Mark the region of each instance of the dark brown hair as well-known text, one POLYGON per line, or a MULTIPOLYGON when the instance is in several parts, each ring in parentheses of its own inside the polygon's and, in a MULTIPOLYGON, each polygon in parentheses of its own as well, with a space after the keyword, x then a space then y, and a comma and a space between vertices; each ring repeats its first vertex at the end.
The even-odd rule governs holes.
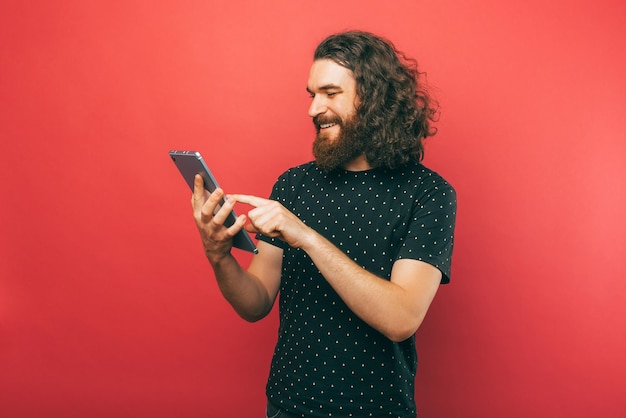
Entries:
POLYGON ((355 77, 360 103, 357 108, 357 121, 359 131, 362 135, 363 147, 368 163, 374 167, 398 168, 411 160, 422 161, 424 154, 423 139, 436 133, 436 129, 430 125, 436 120, 439 105, 429 94, 422 80, 424 74, 417 71, 417 61, 408 58, 387 40, 367 32, 351 31, 329 36, 319 44, 314 53, 314 60, 329 59, 352 71, 355 77))

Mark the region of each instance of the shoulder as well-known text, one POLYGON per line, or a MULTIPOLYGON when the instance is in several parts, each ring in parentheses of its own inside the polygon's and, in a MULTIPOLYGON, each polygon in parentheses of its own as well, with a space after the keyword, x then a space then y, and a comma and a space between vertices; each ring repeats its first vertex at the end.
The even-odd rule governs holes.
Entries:
POLYGON ((417 179, 424 184, 431 184, 444 185, 452 189, 452 186, 448 183, 444 177, 437 172, 431 169, 420 163, 416 163, 407 165, 402 169, 409 175, 417 179))
POLYGON ((311 172, 312 170, 316 171, 316 166, 314 162, 310 161, 311 162, 304 163, 290 168, 283 172, 280 177, 291 177, 300 175, 306 173, 311 172))
POLYGON ((456 196, 455 189, 445 178, 435 171, 427 167, 420 163, 415 162, 406 165, 399 169, 392 172, 392 177, 396 177, 396 181, 412 186, 415 190, 418 196, 438 194, 448 195, 453 198, 456 196))
POLYGON ((284 201, 289 200, 288 196, 300 189, 304 183, 310 182, 312 178, 316 178, 319 170, 313 162, 308 162, 288 169, 279 176, 274 184, 272 196, 276 199, 284 201), (279 199, 278 196, 283 196, 279 199))
POLYGON ((310 177, 318 175, 321 171, 317 167, 314 162, 311 161, 288 169, 281 174, 277 179, 277 183, 288 184, 298 184, 302 182, 306 177, 310 177))

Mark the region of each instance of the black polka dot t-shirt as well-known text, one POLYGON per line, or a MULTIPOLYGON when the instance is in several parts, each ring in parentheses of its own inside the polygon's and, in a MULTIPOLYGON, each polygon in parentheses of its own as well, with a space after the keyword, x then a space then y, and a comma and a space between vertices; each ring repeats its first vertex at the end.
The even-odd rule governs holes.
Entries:
MULTIPOLYGON (((305 417, 415 417, 414 384, 417 361, 414 336, 400 343, 394 343, 353 314, 320 273, 318 269, 304 251, 290 247, 280 240, 260 235, 260 239, 284 249, 279 301, 280 327, 266 390, 269 401, 291 413, 305 417)), ((312 162, 288 170, 280 177, 274 187, 271 198, 280 202, 309 226, 333 243, 359 265, 382 278, 389 281, 393 264, 398 259, 416 259, 432 264, 442 272, 442 284, 449 281, 456 210, 456 196, 453 188, 440 176, 417 162, 396 170, 377 169, 355 172, 339 170, 329 174, 322 171, 312 162)))

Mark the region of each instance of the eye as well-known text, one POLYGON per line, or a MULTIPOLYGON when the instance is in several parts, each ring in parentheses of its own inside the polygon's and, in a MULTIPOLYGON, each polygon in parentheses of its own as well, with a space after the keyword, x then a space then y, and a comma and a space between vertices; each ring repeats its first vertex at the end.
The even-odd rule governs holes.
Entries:
POLYGON ((335 92, 328 92, 327 95, 329 97, 333 97, 339 93, 335 92))

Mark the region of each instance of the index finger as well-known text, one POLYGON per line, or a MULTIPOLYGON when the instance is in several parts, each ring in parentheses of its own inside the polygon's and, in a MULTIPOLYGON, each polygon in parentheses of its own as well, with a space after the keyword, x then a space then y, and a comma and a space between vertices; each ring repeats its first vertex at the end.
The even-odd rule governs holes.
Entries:
POLYGON ((248 204, 255 207, 258 207, 263 205, 269 201, 268 199, 261 198, 256 196, 248 195, 237 194, 229 195, 232 198, 238 202, 248 204))

